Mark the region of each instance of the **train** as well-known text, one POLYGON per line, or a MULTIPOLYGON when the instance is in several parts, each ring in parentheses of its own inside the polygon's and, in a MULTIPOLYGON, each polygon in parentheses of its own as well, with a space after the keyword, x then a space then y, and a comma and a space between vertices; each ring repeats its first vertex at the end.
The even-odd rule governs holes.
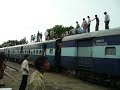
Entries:
POLYGON ((106 30, 102 30, 88 33, 77 34, 75 35, 65 36, 64 38, 60 38, 52 40, 48 40, 41 42, 39 42, 28 44, 19 45, 6 47, 0 48, 0 52, 4 52, 9 60, 20 62, 24 59, 24 55, 27 54, 29 54, 31 59, 31 63, 33 63, 36 58, 41 55, 43 55, 47 57, 50 63, 51 67, 52 70, 61 71, 67 71, 71 73, 75 74, 75 76, 80 78, 81 79, 90 81, 94 82, 95 81, 99 83, 104 83, 102 82, 108 83, 112 85, 116 85, 117 82, 120 81, 120 29, 119 27, 117 28, 110 29, 106 30))

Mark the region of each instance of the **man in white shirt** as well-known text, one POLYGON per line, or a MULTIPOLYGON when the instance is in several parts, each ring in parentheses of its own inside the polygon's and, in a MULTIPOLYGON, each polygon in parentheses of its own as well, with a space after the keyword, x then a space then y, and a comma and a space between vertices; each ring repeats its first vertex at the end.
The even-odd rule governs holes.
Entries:
POLYGON ((54 31, 52 29, 50 32, 50 39, 53 39, 54 35, 54 31))
POLYGON ((65 31, 65 35, 68 36, 69 34, 69 32, 67 31, 65 31))
POLYGON ((48 34, 49 34, 47 30, 46 29, 45 36, 45 40, 48 40, 48 34))
POLYGON ((105 29, 109 29, 109 25, 110 19, 109 14, 108 16, 107 12, 104 12, 105 18, 105 22, 104 20, 105 24, 105 29))
POLYGON ((30 59, 29 55, 28 54, 24 56, 25 60, 22 62, 21 67, 22 79, 21 84, 19 90, 25 90, 27 84, 27 80, 29 72, 29 63, 28 63, 30 59))

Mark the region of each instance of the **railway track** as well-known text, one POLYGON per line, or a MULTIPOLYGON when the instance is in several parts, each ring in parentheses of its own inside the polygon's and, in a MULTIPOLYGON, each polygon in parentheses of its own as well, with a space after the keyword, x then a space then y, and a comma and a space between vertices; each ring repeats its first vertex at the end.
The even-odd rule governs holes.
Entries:
POLYGON ((20 85, 20 81, 15 78, 11 75, 5 71, 4 74, 8 77, 14 81, 18 84, 20 85))
MULTIPOLYGON (((13 76, 15 75, 12 75, 6 71, 4 71, 4 74, 9 78, 15 82, 15 86, 17 83, 17 86, 21 86, 19 85, 21 84, 20 80, 17 79, 13 76)), ((6 64, 7 68, 12 69, 14 69, 12 71, 20 72, 19 68, 17 68, 8 64, 6 64)), ((28 90, 28 87, 26 87, 26 90, 28 90)), ((19 87, 16 88, 18 89, 19 87)), ((16 89, 15 88, 15 90, 16 90, 16 89)))
MULTIPOLYGON (((58 73, 50 72, 48 73, 44 73, 45 79, 46 90, 111 90, 110 88, 108 89, 107 87, 101 86, 94 84, 90 84, 92 83, 87 82, 77 79, 74 78, 68 75, 58 73)), ((16 77, 11 76, 13 75, 14 72, 10 74, 12 74, 10 77, 13 81, 14 80, 19 86, 21 77, 20 75, 21 75, 19 71, 20 71, 20 64, 12 62, 7 61, 9 62, 6 63, 8 67, 13 69, 17 71, 15 74, 17 75, 15 76, 19 75, 19 78, 17 80, 16 77)), ((29 77, 33 71, 34 71, 36 70, 32 67, 30 67, 30 73, 29 77)), ((7 73, 9 73, 8 71, 7 73)), ((17 87, 18 89, 18 86, 17 87)))
MULTIPOLYGON (((20 81, 18 80, 14 77, 12 77, 14 76, 10 74, 6 71, 4 71, 4 74, 8 77, 14 81, 18 84, 20 84, 20 81)), ((7 68, 12 69, 16 71, 19 71, 19 69, 14 67, 7 64, 6 63, 7 68)))
POLYGON ((21 71, 19 69, 8 64, 5 65, 7 66, 18 71, 21 71))

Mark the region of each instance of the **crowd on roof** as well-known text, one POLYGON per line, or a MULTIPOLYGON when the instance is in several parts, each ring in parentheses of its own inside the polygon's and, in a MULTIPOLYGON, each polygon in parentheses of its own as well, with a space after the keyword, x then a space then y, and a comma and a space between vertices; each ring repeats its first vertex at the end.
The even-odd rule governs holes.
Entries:
MULTIPOLYGON (((87 16, 88 21, 87 22, 85 18, 83 18, 83 21, 81 27, 78 21, 76 21, 76 27, 68 31, 63 32, 59 37, 57 34, 58 33, 55 33, 52 29, 49 33, 46 29, 45 36, 45 40, 50 40, 60 38, 62 38, 69 35, 72 35, 84 33, 89 33, 90 31, 91 22, 95 20, 96 20, 95 31, 99 31, 99 25, 100 19, 99 21, 98 15, 95 15, 95 18, 91 20, 90 16, 87 16)), ((31 35, 31 42, 41 42, 42 40, 42 35, 43 37, 42 33, 43 32, 39 33, 39 30, 36 37, 34 33, 34 35, 31 35)), ((105 24, 105 29, 109 29, 109 25, 110 19, 109 14, 108 16, 107 12, 104 12, 105 18, 104 22, 105 24)))

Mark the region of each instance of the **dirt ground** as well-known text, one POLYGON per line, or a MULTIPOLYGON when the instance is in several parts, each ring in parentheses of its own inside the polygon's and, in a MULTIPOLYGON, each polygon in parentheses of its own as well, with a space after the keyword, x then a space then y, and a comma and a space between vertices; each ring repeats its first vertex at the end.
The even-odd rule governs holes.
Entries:
MULTIPOLYGON (((50 73, 44 73, 45 80, 46 90, 111 90, 111 88, 97 85, 96 84, 92 84, 84 81, 82 81, 78 79, 76 79, 72 77, 57 73, 52 73, 48 72, 50 73)), ((12 90, 19 90, 19 84, 14 81, 6 76, 4 76, 5 87, 4 85, 4 87, 8 88, 12 88, 12 90)), ((21 81, 21 74, 20 72, 15 70, 11 70, 7 68, 6 71, 10 74, 16 79, 19 81, 21 81)), ((13 65, 15 67, 20 68, 20 65, 12 62, 6 62, 9 64, 13 65)), ((31 68, 30 69, 30 74, 28 80, 28 84, 29 82, 29 80, 31 73, 35 71, 35 69, 31 68)))

